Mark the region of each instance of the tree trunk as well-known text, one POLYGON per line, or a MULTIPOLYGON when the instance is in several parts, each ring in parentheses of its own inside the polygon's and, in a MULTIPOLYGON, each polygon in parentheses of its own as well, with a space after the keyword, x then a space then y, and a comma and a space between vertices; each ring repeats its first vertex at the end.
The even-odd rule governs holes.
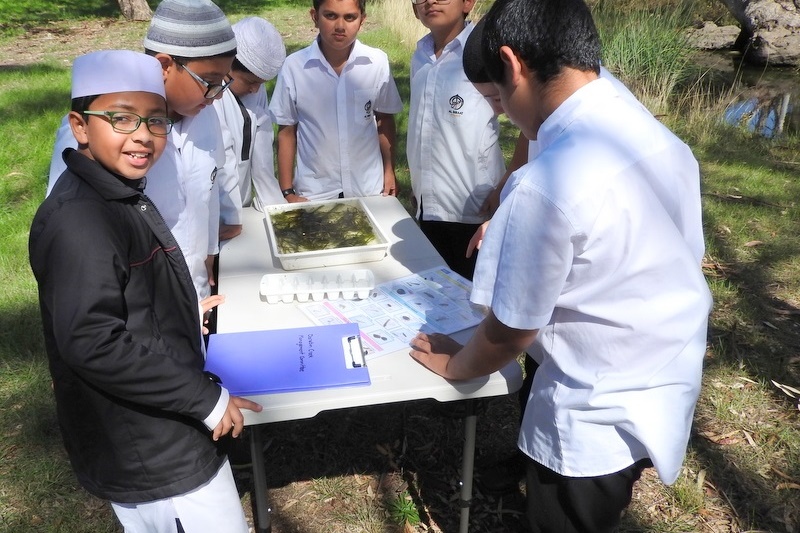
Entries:
POLYGON ((152 19, 152 12, 146 0, 117 0, 119 4, 122 13, 125 19, 131 21, 146 21, 152 19))
POLYGON ((740 24, 741 32, 735 46, 744 53, 745 59, 752 63, 764 65, 800 65, 800 0, 721 0, 740 24))

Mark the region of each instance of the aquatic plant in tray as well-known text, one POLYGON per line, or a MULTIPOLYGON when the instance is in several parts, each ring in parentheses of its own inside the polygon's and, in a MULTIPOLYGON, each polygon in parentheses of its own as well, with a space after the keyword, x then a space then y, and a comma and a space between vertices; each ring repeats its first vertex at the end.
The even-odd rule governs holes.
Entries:
POLYGON ((349 198, 294 204, 287 204, 267 206, 265 212, 272 253, 284 270, 324 267, 381 260, 386 255, 389 245, 388 239, 382 232, 373 215, 361 198, 349 198))
POLYGON ((342 203, 324 203, 309 205, 272 214, 272 223, 279 252, 283 254, 364 246, 378 242, 367 214, 358 204, 342 203))

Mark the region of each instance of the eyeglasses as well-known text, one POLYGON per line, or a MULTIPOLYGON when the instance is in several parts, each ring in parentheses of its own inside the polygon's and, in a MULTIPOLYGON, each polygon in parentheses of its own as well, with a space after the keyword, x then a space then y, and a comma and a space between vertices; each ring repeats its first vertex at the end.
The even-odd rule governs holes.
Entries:
POLYGON ((135 132, 143 121, 150 133, 157 136, 164 136, 169 134, 173 126, 173 120, 167 117, 143 117, 137 114, 130 112, 104 111, 84 111, 83 115, 102 116, 107 117, 114 131, 129 134, 135 132))
POLYGON ((434 4, 440 5, 444 5, 449 4, 451 0, 411 0, 412 5, 422 5, 428 2, 429 1, 434 4))
POLYGON ((204 99, 213 99, 229 87, 234 80, 231 76, 227 76, 227 80, 223 80, 222 84, 211 84, 196 74, 184 64, 175 62, 178 64, 192 77, 207 89, 204 95, 204 99))

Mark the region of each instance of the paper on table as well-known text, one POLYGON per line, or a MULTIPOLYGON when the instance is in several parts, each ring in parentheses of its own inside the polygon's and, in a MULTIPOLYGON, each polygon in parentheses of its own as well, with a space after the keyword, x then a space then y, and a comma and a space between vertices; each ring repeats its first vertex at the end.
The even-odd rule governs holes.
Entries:
POLYGON ((316 324, 332 324, 357 323, 361 331, 367 360, 388 353, 406 348, 418 331, 435 332, 450 334, 477 325, 485 316, 485 309, 470 303, 469 298, 472 286, 471 282, 446 267, 441 266, 376 286, 367 299, 346 301, 328 301, 298 304, 299 308, 316 324))

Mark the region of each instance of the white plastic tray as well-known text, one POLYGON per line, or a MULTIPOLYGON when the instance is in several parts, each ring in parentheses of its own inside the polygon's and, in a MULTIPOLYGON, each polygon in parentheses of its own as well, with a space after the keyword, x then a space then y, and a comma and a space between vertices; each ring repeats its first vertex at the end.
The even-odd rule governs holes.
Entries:
POLYGON ((374 286, 374 275, 370 269, 357 269, 355 270, 332 270, 297 273, 268 274, 263 276, 260 283, 260 293, 268 303, 290 303, 296 299, 300 302, 319 301, 325 298, 331 300, 340 298, 345 299, 366 299, 374 286))
POLYGON ((389 241, 378 225, 373 215, 360 198, 346 198, 330 200, 288 204, 281 204, 264 206, 265 220, 267 227, 271 249, 273 256, 278 259, 283 270, 293 270, 336 266, 381 260, 386 256, 389 245, 389 241), (311 208, 318 205, 332 203, 345 203, 355 206, 360 209, 367 215, 376 238, 377 242, 369 245, 291 253, 281 253, 278 247, 274 228, 272 222, 273 214, 295 209, 311 208))

